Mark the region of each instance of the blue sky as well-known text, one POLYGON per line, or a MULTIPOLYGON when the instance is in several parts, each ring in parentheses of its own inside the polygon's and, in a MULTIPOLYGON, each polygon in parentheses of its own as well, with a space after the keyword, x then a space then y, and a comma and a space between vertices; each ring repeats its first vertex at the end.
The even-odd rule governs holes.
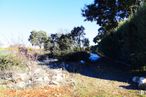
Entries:
POLYGON ((85 27, 86 37, 87 37, 92 41, 94 36, 96 36, 98 31, 97 32, 98 26, 93 22, 94 23, 88 22, 84 22, 85 17, 82 17, 81 13, 81 9, 83 8, 85 4, 89 4, 93 2, 93 0, 0 0, 0 42, 12 44, 10 43, 28 43, 28 41, 27 41, 31 31, 34 30, 42 30, 47 32, 48 34, 53 33, 62 32, 60 31, 65 30, 69 31, 73 29, 73 27, 82 25, 85 27))

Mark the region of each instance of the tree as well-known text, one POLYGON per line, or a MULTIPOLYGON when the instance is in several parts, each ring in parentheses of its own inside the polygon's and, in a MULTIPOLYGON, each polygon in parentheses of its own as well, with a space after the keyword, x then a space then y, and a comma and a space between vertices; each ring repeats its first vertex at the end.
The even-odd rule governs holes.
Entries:
POLYGON ((94 40, 94 42, 99 42, 97 41, 101 39, 111 32, 118 26, 118 22, 125 19, 125 18, 129 17, 130 14, 135 13, 138 7, 142 4, 143 4, 144 0, 94 0, 94 3, 87 5, 86 5, 82 11, 82 15, 87 19, 84 20, 89 21, 94 21, 101 27, 98 30, 99 32, 97 36, 94 40))
POLYGON ((83 46, 87 48, 88 46, 89 48, 89 43, 90 43, 88 38, 86 38, 82 40, 83 44, 83 46))
POLYGON ((52 46, 50 50, 53 51, 57 50, 59 48, 58 43, 57 43, 60 36, 60 35, 56 33, 57 34, 51 34, 51 40, 52 46))
POLYGON ((67 53, 68 51, 72 51, 73 43, 74 43, 71 37, 70 33, 65 34, 61 34, 55 33, 57 34, 51 34, 48 38, 48 39, 45 43, 44 48, 46 51, 50 51, 52 55, 58 55, 67 53))
POLYGON ((49 36, 47 40, 46 42, 45 40, 44 46, 44 50, 47 51, 51 51, 52 44, 51 41, 51 37, 49 36))
POLYGON ((103 53, 104 55, 109 57, 114 60, 118 60, 118 62, 124 63, 124 64, 133 68, 133 67, 137 69, 140 67, 146 66, 146 46, 146 26, 146 2, 134 15, 126 20, 128 21, 123 22, 114 32, 108 35, 104 38, 101 41, 98 46, 99 47, 99 51, 103 53))
POLYGON ((84 38, 85 32, 84 33, 85 28, 82 26, 78 27, 80 26, 76 27, 75 26, 71 32, 71 34, 72 38, 79 48, 81 48, 82 39, 84 38))
POLYGON ((31 33, 28 40, 29 40, 33 47, 34 46, 39 46, 41 49, 43 47, 45 42, 47 41, 48 37, 46 33, 47 32, 41 31, 31 31, 33 32, 29 32, 31 33))
POLYGON ((69 34, 62 34, 59 38, 58 42, 60 50, 66 50, 71 49, 71 48, 73 44, 73 42, 69 34))

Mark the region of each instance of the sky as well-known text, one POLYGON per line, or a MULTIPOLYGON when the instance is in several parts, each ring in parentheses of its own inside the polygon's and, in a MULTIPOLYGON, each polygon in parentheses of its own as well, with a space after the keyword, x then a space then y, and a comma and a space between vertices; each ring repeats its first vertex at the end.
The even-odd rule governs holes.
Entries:
POLYGON ((98 31, 98 24, 97 26, 95 22, 85 22, 84 19, 85 19, 81 14, 81 9, 83 9, 85 5, 85 4, 89 4, 93 2, 95 0, 0 0, 0 43, 7 44, 17 43, 28 44, 28 39, 31 31, 34 30, 38 31, 41 30, 45 31, 48 34, 52 33, 56 33, 64 31, 70 31, 75 27, 83 25, 85 28, 86 37, 88 37, 91 42, 92 45, 93 43, 93 38, 97 35, 98 31))

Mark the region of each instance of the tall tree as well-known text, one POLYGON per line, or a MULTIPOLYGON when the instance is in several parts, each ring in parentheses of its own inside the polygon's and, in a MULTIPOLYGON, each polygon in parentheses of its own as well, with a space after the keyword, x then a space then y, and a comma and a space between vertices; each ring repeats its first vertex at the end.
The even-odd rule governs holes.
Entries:
POLYGON ((71 39, 69 34, 62 34, 59 38, 58 42, 60 50, 66 50, 71 49, 71 48, 73 44, 73 43, 72 39, 71 39))
POLYGON ((90 43, 88 38, 86 38, 82 40, 83 44, 83 46, 87 48, 88 46, 89 48, 89 43, 90 43))
POLYGON ((45 40, 44 46, 44 50, 47 51, 51 51, 52 44, 51 41, 51 37, 49 36, 47 40, 46 42, 45 40))
POLYGON ((31 33, 28 40, 29 40, 32 45, 35 46, 39 46, 41 49, 43 47, 45 42, 47 41, 48 37, 46 33, 47 32, 41 31, 31 31, 33 32, 29 32, 31 33))
POLYGON ((146 66, 146 52, 145 54, 146 48, 146 27, 145 29, 146 25, 146 3, 144 3, 144 5, 131 17, 125 22, 120 25, 114 32, 114 33, 109 34, 109 35, 102 39, 98 46, 98 51, 103 53, 104 55, 109 57, 112 59, 117 60, 123 64, 124 66, 124 64, 135 68, 136 67, 137 71, 139 67, 141 68, 140 71, 141 73, 142 69, 141 66, 146 66))
POLYGON ((71 30, 71 35, 73 39, 77 45, 78 46, 81 48, 82 39, 84 38, 85 32, 84 33, 85 28, 82 26, 77 26, 79 27, 74 27, 72 31, 71 30))
POLYGON ((82 11, 82 15, 87 19, 84 20, 89 21, 94 21, 101 27, 97 30, 99 30, 99 32, 97 36, 94 40, 94 42, 96 42, 100 39, 101 39, 109 33, 113 31, 115 27, 116 28, 118 26, 118 22, 125 19, 126 18, 131 14, 136 12, 136 9, 146 0, 94 0, 94 3, 87 5, 86 5, 82 11))

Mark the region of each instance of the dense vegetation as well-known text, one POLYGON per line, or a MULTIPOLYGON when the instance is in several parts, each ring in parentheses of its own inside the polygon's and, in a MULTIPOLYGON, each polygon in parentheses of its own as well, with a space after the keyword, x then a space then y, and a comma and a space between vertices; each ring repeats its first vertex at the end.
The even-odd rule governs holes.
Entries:
POLYGON ((109 57, 120 61, 132 67, 137 67, 146 66, 146 31, 146 11, 146 4, 144 4, 144 6, 138 10, 135 14, 132 15, 114 31, 110 34, 105 37, 99 44, 99 50, 105 54, 105 55, 109 57))
POLYGON ((85 38, 85 31, 84 33, 85 28, 82 26, 77 26, 79 27, 74 27, 70 32, 63 34, 65 32, 59 33, 58 33, 47 35, 47 33, 43 31, 32 31, 30 36, 29 39, 30 43, 33 45, 39 46, 41 48, 43 45, 44 49, 44 50, 53 55, 61 55, 68 54, 68 53, 76 51, 89 50, 89 42, 88 38, 85 38))
POLYGON ((4 50, 6 51, 2 51, 0 52, 5 52, 5 54, 0 54, 0 69, 1 71, 10 70, 16 70, 14 71, 21 70, 27 70, 27 67, 28 61, 25 57, 21 55, 16 51, 14 52, 16 53, 9 51, 11 50, 4 50))
POLYGON ((94 2, 92 4, 86 5, 82 11, 82 15, 87 19, 84 20, 90 21, 94 21, 101 27, 97 30, 99 31, 97 36, 94 38, 94 42, 96 43, 100 41, 99 40, 103 38, 111 32, 118 26, 119 22, 119 21, 123 20, 128 17, 133 13, 135 13, 138 7, 143 4, 144 0, 94 0, 94 2))
MULTIPOLYGON (((41 30, 39 31, 31 31, 28 39, 32 46, 37 46, 40 48, 29 48, 22 45, 17 45, 11 46, 7 48, 0 48, 0 80, 0 90, 1 91, 1 86, 5 85, 9 87, 15 89, 4 93, 5 95, 4 96, 12 94, 17 96, 28 95, 26 96, 32 95, 38 97, 42 95, 52 97, 56 96, 63 97, 69 95, 69 97, 89 97, 114 96, 143 97, 140 90, 140 96, 137 89, 145 89, 146 85, 145 78, 141 77, 142 73, 138 71, 144 69, 146 71, 146 16, 146 3, 143 2, 146 0, 94 0, 94 4, 86 5, 82 11, 82 15, 89 21, 95 21, 100 26, 98 34, 93 40, 97 44, 90 47, 89 39, 85 37, 85 28, 81 26, 74 27, 71 31, 67 32, 55 33, 51 33, 48 36, 47 32, 41 30), (17 93, 17 88, 25 88, 18 91, 17 93), (132 83, 132 82, 135 77, 136 83, 132 83), (24 71, 22 72, 16 71, 18 70, 24 71), (130 72, 128 71, 130 66, 130 72), (132 78, 133 74, 135 76, 132 78)), ((4 92, 0 92, 1 96, 4 92)))

